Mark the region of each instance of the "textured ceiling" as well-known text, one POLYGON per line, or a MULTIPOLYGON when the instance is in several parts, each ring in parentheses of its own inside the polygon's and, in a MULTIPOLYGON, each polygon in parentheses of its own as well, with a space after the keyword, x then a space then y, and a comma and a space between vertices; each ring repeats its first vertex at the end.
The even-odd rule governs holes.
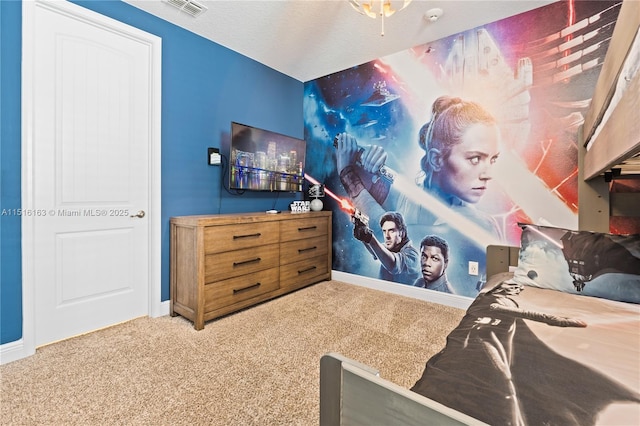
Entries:
POLYGON ((552 3, 546 0, 455 0, 437 1, 415 0, 405 9, 385 19, 385 35, 381 36, 381 20, 359 15, 346 0, 194 0, 208 9, 195 18, 161 0, 124 0, 130 4, 266 65, 300 81, 305 82, 397 52, 552 3), (425 12, 438 7, 444 12, 438 21, 432 22, 425 18, 425 12))

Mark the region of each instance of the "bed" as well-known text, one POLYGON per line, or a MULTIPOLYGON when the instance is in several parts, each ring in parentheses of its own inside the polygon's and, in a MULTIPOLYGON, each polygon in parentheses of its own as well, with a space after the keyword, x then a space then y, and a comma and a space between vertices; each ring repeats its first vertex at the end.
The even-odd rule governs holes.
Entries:
POLYGON ((623 425, 640 423, 640 235, 619 236, 586 231, 576 231, 553 227, 522 224, 522 239, 520 247, 490 246, 487 250, 488 268, 494 273, 469 307, 460 324, 449 334, 445 348, 427 361, 424 370, 411 389, 405 389, 381 378, 374 369, 336 354, 327 354, 321 360, 320 425, 451 424, 557 425, 623 425))

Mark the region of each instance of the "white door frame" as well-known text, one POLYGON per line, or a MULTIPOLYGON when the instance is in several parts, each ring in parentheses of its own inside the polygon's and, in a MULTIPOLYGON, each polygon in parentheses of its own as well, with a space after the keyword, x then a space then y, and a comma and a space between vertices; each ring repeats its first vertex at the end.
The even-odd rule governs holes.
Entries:
MULTIPOLYGON (((161 38, 66 1, 27 0, 23 2, 22 67, 22 157, 21 169, 22 183, 22 211, 33 211, 39 207, 34 205, 34 128, 32 83, 33 79, 35 19, 36 8, 41 7, 111 31, 126 35, 150 46, 151 56, 150 94, 151 114, 151 142, 149 162, 149 256, 149 288, 148 315, 153 317, 169 314, 168 302, 161 302, 161 55, 162 51, 161 38)), ((10 357, 3 356, 3 362, 35 354, 35 287, 34 272, 37 265, 34 264, 34 222, 38 217, 22 215, 22 283, 23 323, 21 351, 16 351, 15 344, 10 357)))

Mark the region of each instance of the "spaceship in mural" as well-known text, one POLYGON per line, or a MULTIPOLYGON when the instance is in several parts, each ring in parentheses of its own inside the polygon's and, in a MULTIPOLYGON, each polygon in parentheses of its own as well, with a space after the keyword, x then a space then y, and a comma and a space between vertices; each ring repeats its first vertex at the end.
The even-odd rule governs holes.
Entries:
POLYGON ((363 113, 355 124, 355 125, 365 127, 363 128, 369 127, 378 123, 378 120, 372 119, 370 119, 368 115, 365 113, 363 113))
POLYGON ((393 94, 386 88, 386 81, 380 81, 374 84, 374 93, 360 106, 372 106, 376 107, 384 105, 401 97, 399 95, 393 94))
POLYGON ((517 69, 515 73, 507 63, 493 38, 486 29, 481 28, 475 31, 470 31, 457 37, 445 62, 443 70, 447 84, 456 93, 463 93, 472 96, 477 93, 486 93, 487 88, 495 88, 503 97, 508 99, 520 95, 528 90, 532 84, 532 64, 529 58, 521 58, 518 62, 517 69))

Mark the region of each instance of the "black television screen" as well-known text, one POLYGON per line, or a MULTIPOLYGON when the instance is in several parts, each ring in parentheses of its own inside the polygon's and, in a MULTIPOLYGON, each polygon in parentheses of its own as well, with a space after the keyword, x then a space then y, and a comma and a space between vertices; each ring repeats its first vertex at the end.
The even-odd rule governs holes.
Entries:
POLYGON ((243 190, 272 191, 301 192, 303 186, 306 144, 305 140, 291 137, 277 133, 233 122, 232 123, 230 148, 229 185, 230 189, 243 190))

